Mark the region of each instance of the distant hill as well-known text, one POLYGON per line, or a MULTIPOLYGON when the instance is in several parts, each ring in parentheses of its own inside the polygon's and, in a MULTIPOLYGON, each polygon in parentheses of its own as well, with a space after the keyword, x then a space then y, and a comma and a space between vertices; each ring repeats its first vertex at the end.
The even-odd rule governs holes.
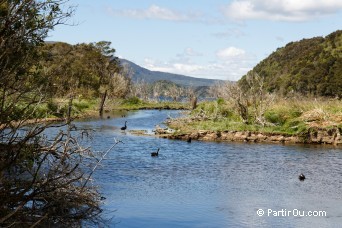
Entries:
MULTIPOLYGON (((257 72, 260 76, 265 78, 265 84, 267 89, 272 92, 279 92, 283 94, 287 94, 291 92, 295 92, 307 95, 328 96, 337 96, 342 97, 342 30, 338 30, 325 37, 316 37, 309 39, 304 39, 297 42, 288 43, 285 47, 279 48, 269 56, 254 67, 253 71, 257 72)), ((239 83, 245 83, 246 75, 240 79, 239 83)))
POLYGON ((142 80, 143 80, 148 83, 153 83, 157 81, 170 81, 178 85, 183 86, 187 86, 185 87, 191 86, 196 88, 201 87, 208 87, 214 84, 215 83, 221 81, 219 80, 218 80, 198 78, 182 75, 163 72, 155 71, 151 71, 125 59, 120 59, 120 61, 122 65, 127 67, 132 70, 132 80, 135 82, 142 80))

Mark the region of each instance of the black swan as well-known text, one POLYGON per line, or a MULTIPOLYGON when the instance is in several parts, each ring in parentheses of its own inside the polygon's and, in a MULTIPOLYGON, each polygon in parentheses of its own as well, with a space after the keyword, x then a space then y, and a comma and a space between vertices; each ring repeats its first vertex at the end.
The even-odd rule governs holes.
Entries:
POLYGON ((156 152, 152 152, 151 155, 153 157, 154 157, 158 156, 160 148, 158 148, 156 152))
POLYGON ((125 126, 120 128, 122 129, 120 130, 126 130, 127 128, 127 124, 126 126, 127 121, 125 121, 125 126))
POLYGON ((305 179, 305 177, 303 173, 301 173, 298 178, 299 178, 300 181, 304 181, 305 179))

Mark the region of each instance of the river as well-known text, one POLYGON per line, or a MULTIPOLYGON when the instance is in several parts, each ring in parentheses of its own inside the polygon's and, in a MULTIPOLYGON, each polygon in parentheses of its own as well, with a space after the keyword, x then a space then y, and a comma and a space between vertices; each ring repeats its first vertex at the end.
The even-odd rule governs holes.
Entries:
POLYGON ((179 111, 142 110, 126 113, 124 118, 120 115, 107 119, 97 119, 75 122, 79 127, 95 129, 93 147, 97 151, 106 151, 114 142, 114 138, 123 142, 115 146, 103 162, 94 177, 105 199, 103 205, 105 217, 112 219, 109 227, 277 227, 338 227, 342 222, 342 148, 307 145, 293 145, 195 141, 191 142, 163 139, 152 136, 135 136, 127 130, 144 129, 150 132, 167 118, 179 115, 179 111), (160 147, 159 157, 153 157, 149 155, 160 147), (305 181, 299 181, 298 176, 302 172, 306 177, 305 181), (120 130, 126 120, 128 128, 125 132, 120 130))

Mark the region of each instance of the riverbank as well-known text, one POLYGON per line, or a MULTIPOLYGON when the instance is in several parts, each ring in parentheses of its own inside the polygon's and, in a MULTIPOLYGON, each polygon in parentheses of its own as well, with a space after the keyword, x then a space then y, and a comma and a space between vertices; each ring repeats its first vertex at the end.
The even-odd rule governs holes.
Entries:
MULTIPOLYGON (((188 111, 186 115, 181 118, 167 120, 168 129, 156 129, 155 133, 159 137, 172 139, 187 140, 190 138, 194 140, 213 141, 230 141, 272 143, 284 143, 328 144, 338 146, 342 146, 342 119, 340 103, 337 100, 325 107, 321 102, 321 109, 304 107, 302 103, 297 103, 295 108, 288 104, 284 106, 279 105, 271 107, 265 115, 270 124, 266 126, 262 126, 255 124, 244 124, 234 112, 233 107, 214 101, 210 102, 202 102, 196 110, 188 111)), ((159 102, 153 101, 148 102, 135 98, 124 100, 108 100, 105 107, 104 118, 110 118, 113 112, 118 111, 124 116, 126 111, 135 110, 147 110, 151 109, 160 110, 188 110, 190 106, 186 103, 174 102, 159 102)), ((98 117, 98 103, 94 100, 75 100, 72 115, 72 119, 83 119, 93 117, 98 117)), ((50 117, 31 120, 26 123, 38 123, 45 122, 64 121, 64 117, 50 117)), ((65 107, 67 101, 63 101, 59 107, 65 107)), ((138 135, 143 135, 146 133, 140 131, 138 135)))
POLYGON ((261 143, 273 143, 296 144, 298 143, 303 144, 324 144, 338 146, 342 146, 342 134, 341 129, 337 128, 327 129, 318 129, 311 128, 306 134, 300 135, 288 135, 273 133, 267 133, 244 131, 222 131, 200 130, 195 130, 191 132, 187 133, 178 133, 176 130, 174 133, 168 132, 164 130, 156 130, 156 135, 162 138, 183 140, 188 141, 188 140, 213 141, 229 141, 261 143))
MULTIPOLYGON (((186 110, 190 109, 190 104, 182 102, 164 101, 145 101, 135 97, 125 99, 108 99, 105 104, 104 109, 104 116, 109 116, 107 115, 114 111, 120 111, 143 110, 186 110)), ((100 99, 74 99, 72 106, 72 117, 78 119, 82 118, 97 117, 99 116, 99 109, 100 99)), ((44 110, 45 113, 41 113, 40 116, 44 115, 47 111, 53 115, 52 117, 58 117, 65 116, 68 104, 68 100, 64 99, 56 99, 48 106, 51 110, 44 110)))
MULTIPOLYGON (((317 144, 326 144, 338 146, 342 146, 342 103, 338 100, 316 100, 305 99, 301 100, 280 100, 269 106, 264 115, 264 125, 256 122, 251 118, 249 123, 243 122, 231 103, 219 101, 204 102, 199 104, 199 107, 180 118, 167 120, 167 124, 170 129, 174 129, 174 132, 167 132, 163 129, 156 129, 156 134, 160 137, 172 139, 188 140, 190 138, 195 140, 212 141, 231 141, 277 143, 283 143, 288 144, 292 143, 317 144)), ((250 116, 254 116, 251 111, 250 116)))

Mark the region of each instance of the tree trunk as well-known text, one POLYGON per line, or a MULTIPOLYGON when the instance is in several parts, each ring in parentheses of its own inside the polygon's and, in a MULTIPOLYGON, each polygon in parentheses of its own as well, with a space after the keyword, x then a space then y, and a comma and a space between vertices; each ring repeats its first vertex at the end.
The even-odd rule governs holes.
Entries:
POLYGON ((103 116, 103 110, 105 102, 107 95, 107 90, 104 90, 106 91, 102 94, 101 99, 99 110, 99 114, 102 119, 103 116))
POLYGON ((197 97, 195 96, 191 98, 191 106, 193 110, 196 109, 197 105, 197 97))
POLYGON ((72 106, 73 100, 74 97, 72 96, 70 96, 68 106, 67 115, 67 117, 66 121, 68 125, 71 121, 72 106))

